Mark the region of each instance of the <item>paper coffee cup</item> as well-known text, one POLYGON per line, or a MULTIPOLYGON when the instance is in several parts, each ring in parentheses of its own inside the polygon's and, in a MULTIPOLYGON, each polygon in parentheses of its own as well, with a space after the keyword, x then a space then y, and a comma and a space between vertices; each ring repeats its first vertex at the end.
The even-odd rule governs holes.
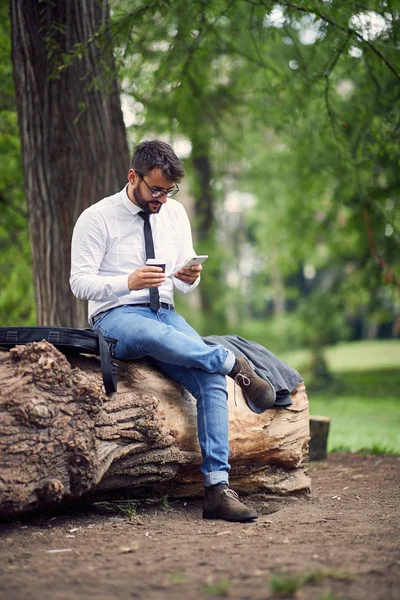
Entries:
POLYGON ((153 258, 155 259, 147 259, 146 261, 146 265, 149 266, 156 266, 162 268, 163 272, 165 272, 165 271, 166 264, 160 259, 153 258))

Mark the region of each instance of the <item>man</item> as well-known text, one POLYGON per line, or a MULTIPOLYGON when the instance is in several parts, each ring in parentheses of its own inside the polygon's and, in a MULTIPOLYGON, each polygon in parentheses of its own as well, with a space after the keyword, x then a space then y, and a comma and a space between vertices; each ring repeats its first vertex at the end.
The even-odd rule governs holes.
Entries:
POLYGON ((181 163, 171 147, 162 141, 145 141, 135 148, 128 176, 128 183, 123 190, 91 206, 82 213, 75 226, 72 242, 71 288, 76 297, 89 300, 89 322, 106 335, 117 339, 116 358, 130 360, 150 355, 159 369, 184 386, 197 399, 198 434, 203 460, 201 467, 205 485, 203 518, 247 521, 257 518, 257 513, 245 506, 228 486, 229 463, 228 422, 226 375, 233 377, 255 404, 271 406, 274 400, 274 391, 269 384, 257 376, 248 363, 220 345, 208 346, 197 333, 173 308, 173 286, 184 293, 194 290, 200 282, 201 265, 182 269, 187 260, 195 256, 189 220, 183 206, 170 198, 176 194, 184 173, 181 163), (145 265, 147 258, 157 258, 166 268, 145 265))

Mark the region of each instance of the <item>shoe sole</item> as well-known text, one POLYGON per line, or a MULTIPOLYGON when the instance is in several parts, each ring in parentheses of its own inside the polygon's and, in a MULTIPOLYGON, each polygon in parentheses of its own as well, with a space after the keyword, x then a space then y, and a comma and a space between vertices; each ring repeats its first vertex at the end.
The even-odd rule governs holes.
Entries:
POLYGON ((203 513, 202 518, 205 520, 224 520, 232 522, 247 522, 252 521, 258 518, 258 515, 253 516, 249 517, 238 518, 223 516, 208 515, 203 513))

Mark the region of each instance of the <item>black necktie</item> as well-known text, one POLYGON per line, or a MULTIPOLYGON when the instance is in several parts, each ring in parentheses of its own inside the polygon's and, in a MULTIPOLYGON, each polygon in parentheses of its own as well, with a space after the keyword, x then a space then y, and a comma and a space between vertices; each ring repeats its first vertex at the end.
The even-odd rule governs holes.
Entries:
MULTIPOLYGON (((155 258, 155 255, 153 239, 151 227, 149 219, 149 214, 142 211, 137 214, 143 219, 144 223, 144 234, 145 242, 146 260, 150 258, 155 258)), ((150 300, 150 306, 153 311, 157 312, 160 307, 159 294, 158 288, 149 288, 150 300)))

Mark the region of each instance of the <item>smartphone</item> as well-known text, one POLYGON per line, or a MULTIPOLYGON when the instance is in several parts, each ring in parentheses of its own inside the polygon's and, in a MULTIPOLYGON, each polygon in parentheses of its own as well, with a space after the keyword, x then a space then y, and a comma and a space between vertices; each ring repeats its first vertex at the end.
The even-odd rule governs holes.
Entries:
POLYGON ((182 269, 187 269, 195 265, 200 264, 201 264, 207 260, 208 256, 209 255, 199 255, 192 258, 185 263, 181 268, 182 269))

